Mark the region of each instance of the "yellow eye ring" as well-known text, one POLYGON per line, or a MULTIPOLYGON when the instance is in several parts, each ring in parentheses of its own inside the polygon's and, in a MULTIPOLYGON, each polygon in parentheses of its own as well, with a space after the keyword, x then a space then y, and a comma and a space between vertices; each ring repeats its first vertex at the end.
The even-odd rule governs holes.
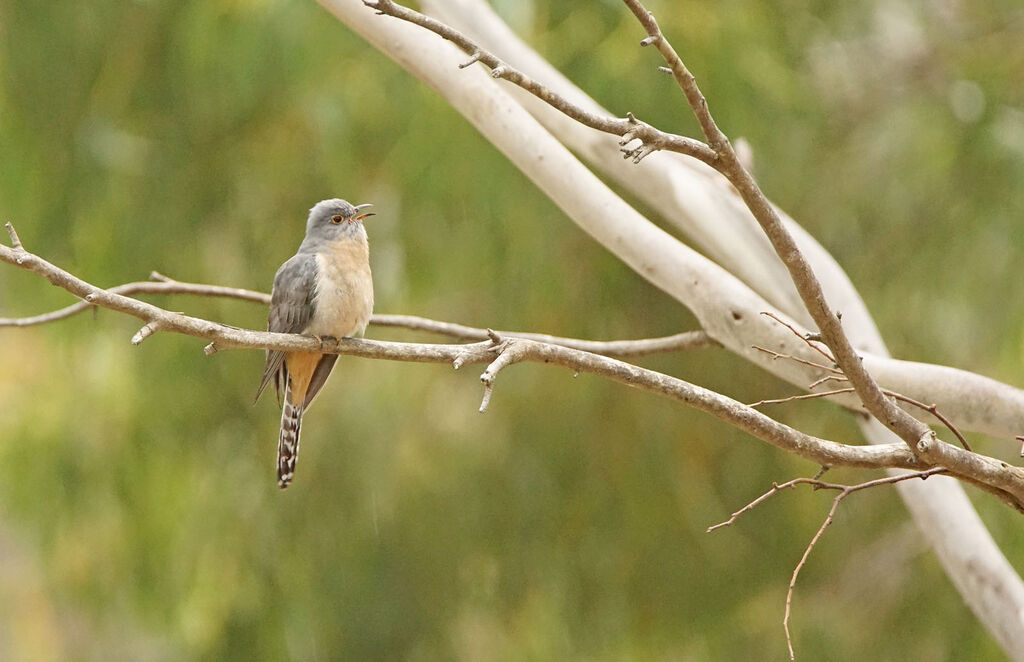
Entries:
POLYGON ((339 215, 333 215, 331 219, 331 223, 337 224, 341 223, 343 219, 343 216, 339 215))

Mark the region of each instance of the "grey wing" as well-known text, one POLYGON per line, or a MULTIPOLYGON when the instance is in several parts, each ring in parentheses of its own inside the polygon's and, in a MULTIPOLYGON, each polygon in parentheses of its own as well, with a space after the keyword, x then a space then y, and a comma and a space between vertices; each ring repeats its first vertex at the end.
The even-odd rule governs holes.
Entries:
MULTIPOLYGON (((292 257, 282 265, 275 276, 268 318, 268 330, 272 332, 289 333, 302 333, 309 324, 314 312, 314 292, 317 267, 315 255, 301 253, 292 257)), ((283 352, 272 350, 267 352, 264 371, 255 399, 258 399, 272 378, 279 396, 287 375, 283 352)))

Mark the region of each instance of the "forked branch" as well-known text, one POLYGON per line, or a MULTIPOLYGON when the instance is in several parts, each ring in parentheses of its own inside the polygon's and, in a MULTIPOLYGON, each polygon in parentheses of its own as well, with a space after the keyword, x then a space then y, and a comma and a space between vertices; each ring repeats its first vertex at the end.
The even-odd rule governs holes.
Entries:
POLYGON ((519 70, 509 65, 490 52, 475 43, 462 33, 443 23, 390 0, 362 0, 366 6, 376 10, 379 14, 391 16, 420 26, 437 34, 452 43, 468 55, 469 59, 460 66, 464 68, 479 62, 488 67, 493 77, 505 80, 522 88, 576 121, 594 129, 622 137, 623 153, 638 163, 646 155, 656 150, 672 151, 694 157, 713 166, 717 158, 715 152, 702 142, 683 136, 662 131, 628 113, 625 118, 604 117, 590 112, 564 98, 519 70), (641 147, 633 149, 624 147, 635 139, 641 141, 641 147))
POLYGON ((809 485, 816 490, 831 490, 838 491, 824 520, 806 547, 791 576, 786 595, 783 624, 790 660, 796 660, 789 625, 793 595, 798 577, 814 548, 826 530, 832 523, 840 502, 849 495, 859 491, 884 485, 890 485, 907 480, 918 479, 924 480, 933 475, 947 473, 944 469, 934 468, 928 470, 885 477, 852 485, 844 485, 820 481, 821 471, 814 478, 796 478, 781 484, 773 483, 772 488, 731 515, 729 519, 718 524, 708 527, 707 532, 730 526, 741 516, 749 512, 783 490, 794 488, 799 485, 809 485))

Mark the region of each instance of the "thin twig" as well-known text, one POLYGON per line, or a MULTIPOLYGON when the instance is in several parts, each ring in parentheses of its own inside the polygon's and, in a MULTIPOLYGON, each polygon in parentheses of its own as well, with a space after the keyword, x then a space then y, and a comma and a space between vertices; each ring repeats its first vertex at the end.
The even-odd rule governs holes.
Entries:
POLYGON ((797 579, 810 554, 828 526, 832 523, 839 504, 844 498, 857 491, 883 485, 893 484, 907 480, 919 478, 924 480, 933 475, 945 473, 944 469, 935 468, 924 471, 886 477, 850 486, 845 486, 813 481, 814 489, 835 489, 842 490, 835 497, 826 517, 806 548, 800 560, 794 569, 787 591, 783 624, 786 637, 790 660, 795 660, 795 656, 789 626, 792 599, 797 579))
MULTIPOLYGON (((546 334, 511 331, 498 331, 503 336, 526 338, 616 357, 633 357, 708 347, 721 346, 704 331, 690 331, 654 338, 597 341, 562 337, 546 334)), ((124 295, 139 294, 185 294, 209 297, 232 298, 267 305, 270 301, 270 295, 253 290, 179 281, 154 271, 149 277, 153 280, 128 283, 110 288, 108 292, 124 295)), ((435 333, 465 340, 481 341, 488 339, 487 329, 440 321, 412 315, 376 314, 370 320, 371 325, 382 327, 394 327, 435 333)), ((95 306, 91 302, 82 301, 49 313, 29 317, 13 318, 0 318, 0 326, 22 327, 43 324, 65 319, 95 306)))
MULTIPOLYGON (((895 399, 919 408, 931 414, 956 436, 960 444, 968 451, 972 450, 966 439, 956 426, 945 416, 940 412, 935 404, 928 405, 906 395, 887 389, 882 388, 882 392, 895 399)), ((766 316, 784 326, 811 348, 818 352, 827 359, 832 361, 832 357, 814 344, 811 340, 817 340, 817 334, 803 334, 787 322, 771 312, 761 312, 766 316)), ((807 399, 852 392, 856 392, 853 387, 826 392, 814 393, 773 400, 763 400, 750 405, 754 407, 764 404, 775 404, 794 400, 807 399)), ((774 351, 755 346, 755 349, 771 354, 773 359, 784 358, 797 362, 824 368, 818 364, 787 354, 780 354, 774 351)), ((808 388, 810 390, 830 379, 849 381, 840 371, 839 376, 828 376, 820 378, 811 383, 808 388)))
POLYGON ((813 478, 802 477, 787 481, 781 484, 773 482, 772 488, 744 506, 740 509, 732 513, 728 519, 717 524, 710 526, 706 529, 706 534, 722 528, 731 526, 739 517, 753 509, 779 492, 785 489, 792 488, 799 484, 811 482, 817 482, 817 477, 813 478))
POLYGON ((839 504, 843 499, 855 492, 883 485, 888 485, 916 478, 925 479, 933 475, 947 473, 945 469, 939 468, 877 479, 853 485, 844 485, 826 482, 819 480, 825 469, 821 471, 812 478, 801 477, 781 483, 773 483, 772 488, 732 514, 729 519, 707 528, 705 532, 711 532, 721 528, 730 526, 741 516, 749 512, 784 489, 790 489, 800 485, 810 485, 814 489, 834 490, 839 492, 833 500, 829 512, 805 549, 791 576, 786 597, 783 623, 790 659, 794 661, 795 657, 789 626, 792 599, 797 579, 812 551, 828 527, 832 523, 839 504))
POLYGON ((839 389, 828 391, 808 393, 795 395, 784 398, 761 400, 748 405, 755 408, 763 405, 778 404, 800 400, 805 400, 821 398, 841 394, 855 392, 851 386, 847 388, 839 389))
MULTIPOLYGON (((116 294, 124 295, 141 294, 187 294, 200 296, 230 298, 268 305, 271 298, 267 294, 246 289, 175 281, 153 271, 151 278, 155 275, 160 280, 131 282, 110 288, 106 291, 116 294)), ((13 318, 0 318, 0 327, 25 327, 53 322, 68 318, 95 306, 88 301, 80 301, 76 303, 52 312, 29 317, 13 318)))
MULTIPOLYGON (((958 440, 962 447, 969 451, 973 451, 964 436, 952 422, 938 410, 935 404, 927 405, 910 397, 887 389, 882 389, 885 394, 895 399, 919 408, 931 414, 943 424, 958 440)), ((826 391, 795 395, 784 398, 761 400, 748 405, 755 408, 763 405, 780 404, 793 401, 814 399, 855 392, 852 387, 826 391)))
POLYGON ((842 377, 842 371, 838 368, 832 366, 828 366, 790 354, 780 353, 770 349, 753 344, 752 349, 765 353, 771 356, 774 360, 785 359, 837 375, 842 377))
POLYGON ((964 449, 971 451, 972 450, 965 437, 953 423, 945 416, 940 412, 935 404, 928 405, 910 397, 887 389, 882 389, 885 394, 895 399, 919 408, 929 413, 939 420, 958 440, 964 449))
POLYGON ((594 114, 571 102, 479 46, 460 32, 436 20, 390 0, 363 0, 364 4, 380 13, 413 23, 433 32, 457 46, 471 58, 467 65, 478 61, 490 68, 492 76, 508 81, 531 93, 569 117, 585 125, 600 131, 620 136, 628 134, 644 143, 643 147, 632 150, 626 155, 638 161, 654 150, 667 150, 691 156, 711 165, 716 161, 715 152, 702 142, 683 136, 661 131, 631 115, 626 118, 611 118, 594 114))
POLYGON ((808 390, 812 390, 817 387, 829 381, 844 382, 848 381, 844 375, 838 374, 836 375, 826 375, 812 382, 808 386, 808 390))
POLYGON ((15 250, 23 250, 22 244, 15 230, 13 225, 9 222, 5 222, 5 227, 9 236, 11 243, 12 248, 15 250))
POLYGON ((814 341, 820 342, 820 334, 813 334, 817 337, 812 337, 812 334, 805 334, 800 332, 792 325, 774 313, 769 311, 762 311, 761 314, 775 321, 790 330, 793 334, 807 345, 807 346, 821 355, 828 361, 834 364, 835 360, 832 355, 822 349, 814 341))

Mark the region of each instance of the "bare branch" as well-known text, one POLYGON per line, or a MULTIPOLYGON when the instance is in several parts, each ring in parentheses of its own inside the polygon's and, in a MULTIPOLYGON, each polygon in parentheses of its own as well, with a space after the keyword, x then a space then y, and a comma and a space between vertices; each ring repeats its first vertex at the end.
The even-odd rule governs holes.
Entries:
MULTIPOLYGON (((545 343, 554 344, 612 357, 631 357, 708 347, 721 346, 702 331, 689 331, 658 338, 606 341, 598 341, 569 338, 537 333, 499 330, 498 334, 503 337, 514 337, 534 340, 545 343)), ((466 340, 483 340, 489 338, 488 329, 484 329, 408 315, 375 314, 370 324, 383 327, 396 327, 429 332, 466 340)))
MULTIPOLYGON (((662 337, 630 340, 598 341, 569 338, 545 334, 510 331, 498 331, 503 336, 527 338, 609 356, 621 357, 640 356, 716 346, 721 346, 702 331, 689 331, 662 337)), ((154 271, 149 277, 153 280, 128 283, 107 289, 111 293, 126 295, 139 293, 154 294, 185 294, 238 299, 266 305, 270 303, 270 295, 253 290, 179 281, 154 271)), ((375 314, 370 321, 373 326, 394 327, 435 333, 461 339, 478 341, 488 339, 488 330, 411 315, 375 314)), ((53 322, 70 317, 95 306, 87 301, 81 301, 56 311, 31 317, 13 318, 0 318, 0 326, 23 327, 53 322)))
POLYGON ((748 404, 752 407, 756 407, 773 404, 780 404, 793 401, 823 398, 840 394, 853 392, 853 387, 838 389, 828 391, 816 392, 795 395, 783 398, 771 399, 766 399, 748 404))
POLYGON ((762 311, 763 315, 775 321, 788 329, 811 349, 821 355, 830 363, 835 363, 833 356, 819 347, 816 343, 821 342, 821 335, 818 333, 800 333, 794 326, 771 311, 762 311))
POLYGON ((649 43, 655 45, 670 68, 677 83, 682 90, 709 144, 719 158, 712 165, 733 184, 760 225, 788 270, 804 304, 818 328, 823 342, 831 349, 837 363, 869 412, 898 435, 913 449, 928 429, 927 425, 911 416, 888 398, 864 367, 859 356, 842 328, 841 315, 829 307, 820 282, 776 211, 737 156, 728 139, 715 122, 695 79, 661 31, 653 15, 637 0, 623 0, 647 31, 649 43))
POLYGON ((783 623, 790 659, 795 661, 795 656, 789 626, 792 598, 798 576, 808 559, 810 554, 828 526, 833 522, 835 513, 841 501, 854 492, 882 485, 893 484, 904 481, 919 478, 924 480, 933 475, 943 473, 943 469, 933 469, 925 471, 891 476, 870 481, 851 486, 846 486, 824 483, 816 480, 804 481, 813 485, 815 489, 826 489, 841 490, 835 498, 825 519, 805 549, 803 555, 793 571, 787 592, 783 623))
MULTIPOLYGON (((890 468, 925 469, 911 453, 899 444, 872 446, 852 446, 812 437, 782 424, 730 398, 667 375, 597 354, 523 338, 505 337, 488 330, 488 341, 454 345, 379 341, 362 339, 320 340, 313 337, 246 330, 177 313, 109 291, 98 288, 33 254, 0 245, 0 259, 38 274, 72 293, 97 305, 142 319, 148 327, 213 340, 204 350, 208 355, 220 350, 244 348, 326 352, 397 361, 452 363, 456 367, 477 363, 488 363, 490 379, 504 366, 523 361, 549 363, 596 375, 667 397, 711 414, 767 442, 823 465, 868 468, 890 468)), ((1013 500, 1007 493, 1001 498, 1013 500)), ((1024 489, 1020 501, 1024 502, 1024 489)))
POLYGON ((156 322, 151 322, 146 324, 132 337, 130 341, 132 345, 139 345, 147 338, 160 330, 160 325, 156 322))
POLYGON ((821 471, 812 478, 800 477, 781 484, 773 483, 772 488, 732 514, 729 519, 707 528, 705 532, 711 532, 721 528, 730 526, 741 516, 749 512, 784 489, 791 489, 799 485, 810 485, 814 489, 835 490, 839 492, 833 500, 829 511, 824 520, 806 547, 801 558, 794 569, 787 590, 783 623, 790 659, 795 660, 789 624, 793 594, 798 576, 805 565, 812 551, 826 530, 831 525, 840 502, 849 495, 862 490, 918 478, 924 480, 933 475, 947 473, 943 468, 933 468, 928 470, 886 477, 848 486, 820 481, 821 471))
POLYGON ((729 519, 708 527, 705 533, 709 533, 722 528, 731 526, 739 517, 753 509, 776 494, 784 489, 792 488, 799 484, 805 483, 811 481, 817 481, 821 474, 820 472, 813 478, 796 478, 781 484, 773 482, 771 489, 747 504, 740 509, 732 513, 729 519))
MULTIPOLYGON (((623 167, 617 139, 591 130, 517 86, 506 94, 481 75, 462 74, 456 68, 464 57, 434 40, 434 33, 412 31, 409 23, 379 19, 357 0, 319 0, 329 10, 398 63, 436 89, 506 155, 578 224, 631 268, 692 310, 705 331, 731 351, 799 387, 807 388, 808 372, 750 354, 753 343, 778 349, 768 328, 749 319, 769 308, 749 296, 752 287, 792 320, 809 329, 813 325, 786 268, 729 181, 699 161, 660 155, 657 164, 645 168, 623 167), (702 246, 703 251, 750 287, 743 293, 727 275, 658 230, 604 189, 580 163, 564 156, 558 141, 591 161, 702 246), (594 210, 616 208, 614 228, 594 210), (730 324, 729 312, 742 312, 742 323, 730 324), (501 120, 485 109, 502 107, 501 120), (547 133, 539 132, 536 121, 547 126, 547 133)), ((890 358, 861 298, 835 260, 796 223, 779 212, 824 285, 832 307, 843 310, 843 327, 861 353, 865 367, 882 386, 924 402, 934 403, 961 428, 1010 439, 1024 430, 1024 390, 963 370, 890 358)), ((520 40, 483 0, 423 0, 420 4, 511 65, 530 74, 559 94, 598 115, 609 114, 520 40)), ((836 396, 842 407, 866 411, 854 393, 836 396)), ((926 490, 937 500, 935 481, 913 485, 916 493, 926 490)))
POLYGON ((389 0, 363 0, 364 4, 380 13, 413 23, 433 32, 454 44, 471 57, 465 66, 479 61, 491 69, 491 75, 519 86, 573 119, 596 130, 620 136, 628 134, 633 138, 642 140, 644 145, 628 154, 637 163, 650 152, 661 149, 691 156, 711 165, 716 162, 715 152, 698 140, 662 131, 629 115, 626 119, 605 117, 592 113, 556 94, 544 85, 504 62, 488 51, 480 47, 460 32, 432 18, 389 0))
MULTIPOLYGON (((709 334, 734 353, 796 385, 806 386, 809 374, 749 350, 753 343, 788 351, 786 343, 768 325, 752 322, 766 306, 751 288, 808 329, 811 323, 789 275, 761 230, 734 197, 735 189, 701 162, 658 155, 657 167, 624 167, 615 141, 578 123, 519 87, 506 92, 485 76, 456 70, 464 57, 434 40, 432 34, 413 31, 365 11, 359 0, 319 0, 332 13, 401 66, 434 88, 566 213, 568 217, 640 275, 689 308, 709 334), (613 194, 580 163, 565 152, 562 143, 593 162, 674 225, 696 239, 706 254, 748 284, 746 288, 735 286, 738 281, 658 229, 613 194)), ((784 218, 827 288, 831 305, 845 311, 844 328, 864 351, 864 365, 887 387, 926 402, 935 402, 964 428, 1010 438, 1024 430, 1024 391, 964 370, 891 359, 862 299, 833 258, 791 219, 784 218)), ((972 610, 1011 655, 1024 652, 1024 640, 1017 616, 1024 601, 1024 585, 996 546, 962 490, 949 479, 901 484, 900 494, 972 610)), ((482 0, 421 0, 423 4, 510 64, 542 80, 548 87, 599 115, 609 114, 521 41, 482 0)), ((891 431, 873 418, 859 417, 858 424, 873 443, 892 444, 891 431)), ((863 406, 847 394, 842 405, 858 409, 863 406)))
POLYGON ((13 226, 10 222, 6 222, 5 227, 8 233, 11 243, 12 248, 15 250, 22 250, 23 248, 22 244, 13 226))
MULTIPOLYGON (((202 296, 231 298, 269 305, 270 296, 263 293, 245 289, 184 282, 171 279, 155 271, 151 275, 152 280, 128 283, 110 288, 106 291, 116 294, 124 295, 141 294, 188 294, 202 296)), ((10 326, 23 327, 48 323, 68 318, 92 307, 92 303, 81 301, 64 308, 48 313, 24 318, 0 318, 0 327, 10 326)))
POLYGON ((845 377, 840 369, 822 364, 789 354, 780 353, 770 349, 756 345, 751 348, 768 355, 774 360, 784 359, 830 373, 829 377, 839 377, 845 380, 845 377))

